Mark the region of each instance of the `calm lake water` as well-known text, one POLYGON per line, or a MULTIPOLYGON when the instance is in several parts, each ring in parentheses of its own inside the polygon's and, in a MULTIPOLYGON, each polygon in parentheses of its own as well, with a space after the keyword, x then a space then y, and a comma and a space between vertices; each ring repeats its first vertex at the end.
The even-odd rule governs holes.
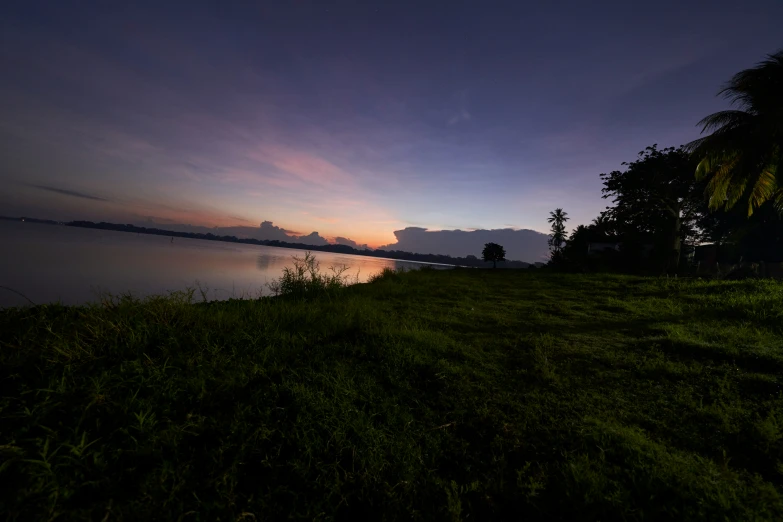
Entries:
MULTIPOLYGON (((7 221, 0 221, 0 286, 9 288, 23 294, 36 304, 59 302, 66 304, 78 304, 97 301, 102 293, 130 293, 139 297, 201 286, 207 290, 209 299, 227 299, 233 297, 252 297, 271 294, 265 284, 281 276, 283 267, 291 265, 291 256, 304 256, 304 251, 289 249, 182 238, 175 238, 173 244, 170 237, 71 227, 7 221)), ((422 263, 322 252, 314 252, 323 270, 334 265, 348 265, 350 269, 347 274, 358 275, 361 283, 385 267, 421 268, 422 263)), ((19 306, 29 304, 27 299, 5 288, 0 288, 0 307, 19 306)))

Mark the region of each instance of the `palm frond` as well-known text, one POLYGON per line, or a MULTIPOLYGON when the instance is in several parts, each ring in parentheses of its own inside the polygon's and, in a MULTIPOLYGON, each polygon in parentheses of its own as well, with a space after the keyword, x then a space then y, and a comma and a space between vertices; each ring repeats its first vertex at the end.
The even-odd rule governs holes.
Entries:
POLYGON ((710 136, 699 138, 688 143, 682 146, 685 151, 693 155, 696 150, 702 147, 705 142, 710 136))
POLYGON ((711 209, 715 210, 723 208, 728 209, 734 206, 744 192, 747 185, 747 180, 737 168, 741 159, 741 153, 710 158, 712 163, 701 167, 705 169, 710 168, 709 172, 702 175, 702 179, 711 175, 706 187, 706 192, 710 195, 709 205, 711 209))
POLYGON ((699 160, 695 174, 698 180, 707 180, 706 191, 711 209, 729 209, 742 199, 747 197, 748 215, 765 202, 773 199, 783 205, 780 194, 783 190, 783 156, 780 152, 783 146, 783 49, 769 56, 753 68, 738 72, 719 93, 738 105, 740 110, 726 110, 709 115, 698 123, 703 132, 711 134, 691 142, 683 148, 699 160))
POLYGON ((782 190, 777 193, 777 194, 772 203, 774 207, 779 214, 783 215, 783 190, 782 190))
POLYGON ((727 177, 724 206, 723 206, 724 210, 728 210, 734 207, 737 203, 744 195, 748 186, 749 182, 748 176, 743 175, 741 171, 734 170, 734 175, 727 177))
POLYGON ((741 149, 754 146, 755 139, 753 129, 751 125, 742 125, 742 126, 730 128, 726 127, 718 129, 708 136, 690 143, 686 146, 690 149, 691 154, 701 157, 721 151, 741 149))
POLYGON ((783 49, 772 54, 752 68, 744 70, 734 75, 719 93, 732 103, 737 105, 752 113, 757 114, 771 103, 780 103, 780 93, 783 88, 783 49))
POLYGON ((751 216, 756 208, 767 201, 774 198, 780 187, 777 182, 777 165, 768 165, 761 173, 758 177, 750 192, 748 200, 748 216, 751 216))
POLYGON ((750 124, 752 121, 753 116, 745 111, 735 110, 727 110, 714 113, 704 118, 696 124, 702 128, 702 133, 716 130, 725 131, 750 124))
POLYGON ((711 176, 713 177, 724 178, 734 169, 739 161, 741 153, 738 149, 731 151, 722 151, 708 154, 701 160, 697 166, 696 173, 697 180, 703 180, 711 176))

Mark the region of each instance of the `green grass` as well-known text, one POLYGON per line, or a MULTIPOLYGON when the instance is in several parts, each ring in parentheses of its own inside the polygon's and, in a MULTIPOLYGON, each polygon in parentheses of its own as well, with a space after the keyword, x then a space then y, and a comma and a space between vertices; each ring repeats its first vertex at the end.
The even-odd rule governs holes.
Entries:
POLYGON ((687 281, 618 276, 585 276, 509 270, 425 271, 385 274, 372 283, 326 292, 312 298, 283 298, 190 305, 186 294, 138 301, 123 299, 111 307, 42 307, 0 311, 0 509, 11 520, 328 520, 332 519, 443 520, 782 520, 783 471, 783 283, 768 281, 687 281))

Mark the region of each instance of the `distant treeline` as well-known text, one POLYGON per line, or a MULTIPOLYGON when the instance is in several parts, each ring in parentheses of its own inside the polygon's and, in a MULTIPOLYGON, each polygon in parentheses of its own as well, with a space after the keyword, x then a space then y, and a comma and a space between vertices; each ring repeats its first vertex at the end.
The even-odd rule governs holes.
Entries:
POLYGON ((40 219, 23 217, 14 217, 0 216, 0 220, 21 221, 42 224, 47 224, 54 225, 63 224, 62 222, 58 222, 53 220, 40 219))
MULTIPOLYGON (((319 251, 367 256, 428 263, 475 267, 485 267, 490 265, 475 256, 461 257, 454 257, 445 255, 423 254, 400 251, 358 249, 345 245, 334 244, 322 245, 313 245, 275 240, 262 240, 232 236, 172 231, 163 229, 142 227, 129 224, 117 224, 104 222, 96 223, 88 221, 72 221, 64 224, 69 226, 168 236, 258 245, 314 251, 319 251)), ((520 261, 507 261, 501 265, 508 268, 527 268, 532 264, 520 261)), ((29 221, 40 222, 44 221, 24 218, 29 221)))

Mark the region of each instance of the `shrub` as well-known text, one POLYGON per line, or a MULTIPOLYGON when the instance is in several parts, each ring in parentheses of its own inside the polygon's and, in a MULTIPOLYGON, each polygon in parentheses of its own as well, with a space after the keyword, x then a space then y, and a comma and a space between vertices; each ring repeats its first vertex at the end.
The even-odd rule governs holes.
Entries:
POLYGON ((345 274, 350 268, 346 265, 329 266, 329 272, 321 272, 320 264, 312 253, 306 252, 304 257, 293 256, 293 267, 284 267, 282 276, 267 285, 274 295, 291 295, 298 296, 313 295, 331 292, 349 285, 358 282, 358 274, 353 278, 345 274))
POLYGON ((381 281, 389 281, 387 280, 395 281, 399 280, 399 275, 405 272, 405 269, 402 267, 395 270, 395 269, 389 267, 385 267, 382 271, 372 275, 368 279, 368 283, 373 283, 381 281))

